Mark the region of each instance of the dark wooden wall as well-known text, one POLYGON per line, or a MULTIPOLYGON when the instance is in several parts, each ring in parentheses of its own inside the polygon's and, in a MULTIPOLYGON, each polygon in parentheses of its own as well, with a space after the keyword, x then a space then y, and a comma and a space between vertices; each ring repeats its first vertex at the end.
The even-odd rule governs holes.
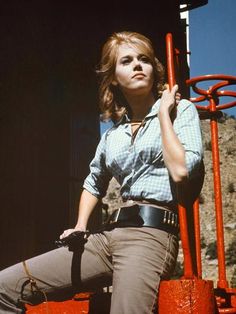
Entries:
MULTIPOLYGON (((185 51, 185 28, 180 21, 177 0, 135 2, 122 0, 118 1, 9 1, 0 5, 0 150, 0 264, 1 268, 54 247, 54 241, 63 229, 71 226, 76 216, 76 208, 83 180, 88 171, 88 164, 92 157, 99 137, 99 130, 97 100, 97 83, 94 71, 100 55, 101 47, 108 35, 115 31, 128 30, 141 32, 151 38, 155 45, 159 58, 165 64, 165 49, 164 44, 165 34, 169 31, 173 33, 177 47, 185 51)), ((184 55, 183 60, 184 75, 187 76, 186 59, 184 55)))

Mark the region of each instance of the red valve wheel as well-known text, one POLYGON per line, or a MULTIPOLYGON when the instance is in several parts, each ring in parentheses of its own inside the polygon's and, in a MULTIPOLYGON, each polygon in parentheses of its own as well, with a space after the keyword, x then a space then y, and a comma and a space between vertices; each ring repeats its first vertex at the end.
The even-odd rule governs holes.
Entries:
MULTIPOLYGON (((188 86, 192 86, 193 91, 201 96, 189 99, 193 102, 200 102, 206 100, 214 99, 214 100, 216 104, 215 109, 214 111, 224 109, 230 108, 236 106, 236 101, 233 101, 225 104, 219 105, 219 97, 226 96, 232 97, 236 97, 236 93, 235 91, 223 90, 218 90, 221 88, 225 86, 234 85, 236 85, 236 77, 234 76, 219 74, 215 74, 211 75, 200 76, 187 80, 186 83, 188 86), (221 82, 217 83, 212 86, 207 90, 202 89, 198 87, 197 88, 197 83, 205 81, 209 81, 211 80, 221 80, 221 82)), ((212 111, 211 110, 210 104, 208 106, 198 105, 195 106, 199 109, 212 111)))

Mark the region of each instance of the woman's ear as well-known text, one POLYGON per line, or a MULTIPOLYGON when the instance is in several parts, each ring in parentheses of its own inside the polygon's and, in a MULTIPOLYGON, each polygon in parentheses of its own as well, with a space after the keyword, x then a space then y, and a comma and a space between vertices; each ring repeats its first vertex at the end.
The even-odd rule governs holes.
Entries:
POLYGON ((117 86, 118 84, 119 83, 115 80, 113 80, 112 83, 113 86, 117 86))

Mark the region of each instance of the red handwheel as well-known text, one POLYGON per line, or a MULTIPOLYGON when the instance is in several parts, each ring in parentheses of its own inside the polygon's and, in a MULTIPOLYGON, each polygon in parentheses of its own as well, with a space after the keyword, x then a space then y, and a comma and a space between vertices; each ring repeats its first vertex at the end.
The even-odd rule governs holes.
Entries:
POLYGON ((236 85, 236 77, 234 76, 219 74, 215 74, 209 75, 200 76, 187 80, 186 83, 189 86, 191 86, 194 92, 201 96, 191 98, 190 100, 195 103, 196 102, 201 102, 207 100, 209 101, 209 104, 205 106, 203 105, 196 105, 197 108, 201 110, 212 111, 216 111, 230 108, 236 106, 236 100, 234 101, 223 104, 219 104, 219 98, 225 96, 232 97, 236 97, 236 92, 228 90, 219 90, 224 87, 232 85, 236 85), (209 89, 205 90, 198 87, 197 84, 204 81, 218 81, 219 79, 219 82, 209 87, 209 89))

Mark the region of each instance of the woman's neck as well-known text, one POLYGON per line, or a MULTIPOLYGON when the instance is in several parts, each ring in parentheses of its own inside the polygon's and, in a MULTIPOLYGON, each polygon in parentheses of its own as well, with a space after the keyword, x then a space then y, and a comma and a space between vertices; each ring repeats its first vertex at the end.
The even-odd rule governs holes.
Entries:
POLYGON ((153 95, 151 94, 147 95, 149 96, 139 96, 141 95, 135 96, 130 96, 126 98, 128 102, 132 112, 132 120, 138 121, 139 120, 143 120, 148 113, 150 109, 153 105, 155 103, 155 99, 153 95))

